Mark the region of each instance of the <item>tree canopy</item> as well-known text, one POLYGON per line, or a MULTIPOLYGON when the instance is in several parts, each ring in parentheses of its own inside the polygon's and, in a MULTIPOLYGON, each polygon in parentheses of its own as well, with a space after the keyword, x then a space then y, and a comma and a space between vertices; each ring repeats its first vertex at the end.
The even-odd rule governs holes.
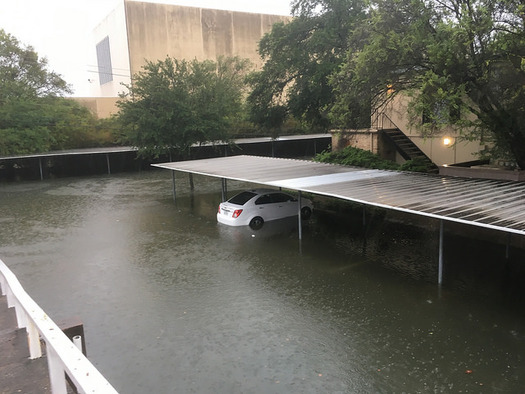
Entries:
POLYGON ((62 96, 67 93, 71 93, 71 89, 63 79, 56 73, 48 70, 47 60, 39 57, 32 47, 25 47, 13 36, 0 29, 0 105, 10 100, 23 99, 33 99, 38 97, 57 96, 62 96))
POLYGON ((252 73, 249 79, 252 90, 248 98, 250 112, 252 121, 268 128, 280 127, 289 115, 307 123, 312 128, 326 129, 330 124, 327 111, 334 99, 332 88, 329 83, 329 78, 341 65, 349 46, 349 34, 362 19, 364 15, 364 3, 359 0, 296 0, 293 4, 294 19, 290 22, 276 24, 270 33, 263 37, 259 44, 259 52, 265 63, 262 70, 252 73))
POLYGON ((410 108, 412 115, 425 116, 426 124, 422 131, 427 133, 438 130, 444 125, 455 126, 462 136, 469 139, 480 138, 487 142, 493 142, 497 154, 508 153, 513 157, 521 168, 525 168, 525 52, 524 5, 514 0, 495 1, 487 0, 380 0, 375 2, 370 12, 368 34, 362 45, 348 52, 347 61, 331 82, 337 87, 339 109, 343 108, 365 94, 371 94, 372 108, 380 108, 383 101, 396 95, 386 95, 387 90, 396 93, 403 92, 411 97, 410 108))
POLYGON ((299 117, 314 126, 359 127, 370 113, 401 93, 410 98, 409 112, 414 120, 426 119, 421 131, 426 134, 438 131, 444 126, 454 126, 464 139, 481 139, 494 147, 493 154, 510 154, 521 168, 525 168, 525 28, 525 5, 518 0, 348 0, 295 0, 292 5, 296 18, 287 25, 277 25, 260 43, 260 53, 267 61, 262 71, 254 75, 252 81, 254 89, 250 97, 253 119, 259 123, 268 122, 272 124, 288 115, 299 117))
POLYGON ((84 147, 109 141, 110 137, 97 128, 98 122, 88 109, 70 99, 63 98, 65 94, 71 93, 70 87, 57 73, 48 70, 46 59, 39 58, 31 46, 24 46, 13 36, 0 29, 0 155, 10 155, 34 153, 58 149, 84 147))
POLYGON ((173 150, 180 154, 186 155, 193 144, 229 140, 230 128, 232 124, 241 114, 244 95, 244 78, 248 65, 247 61, 236 58, 220 58, 216 62, 208 60, 204 61, 194 61, 179 60, 168 57, 164 60, 154 62, 148 61, 141 72, 134 76, 133 82, 129 87, 129 93, 123 96, 118 103, 120 110, 119 118, 126 127, 124 141, 139 148, 139 154, 146 157, 155 157, 163 153, 169 153, 173 150))

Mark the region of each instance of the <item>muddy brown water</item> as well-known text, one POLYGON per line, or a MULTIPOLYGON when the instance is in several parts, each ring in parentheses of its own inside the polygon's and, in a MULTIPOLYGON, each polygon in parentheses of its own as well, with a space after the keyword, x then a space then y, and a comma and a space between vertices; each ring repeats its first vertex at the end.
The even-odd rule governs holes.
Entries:
MULTIPOLYGON (((365 243, 360 222, 346 223, 340 214, 317 212, 305 228, 300 247, 294 220, 266 224, 260 232, 217 225, 215 215, 221 196, 220 180, 196 177, 194 195, 190 193, 186 177, 177 175, 178 202, 172 202, 170 173, 163 171, 149 171, 141 173, 0 184, 0 257, 15 272, 25 289, 55 321, 78 315, 84 323, 89 358, 120 393, 362 393, 521 392, 525 384, 525 325, 520 261, 512 261, 514 272, 509 283, 504 253, 497 244, 487 252, 480 246, 449 235, 444 287, 437 288, 437 239, 435 222, 422 229, 396 222, 376 224, 380 216, 369 216, 370 226, 365 243)), ((230 182, 229 190, 241 190, 251 185, 230 182)))

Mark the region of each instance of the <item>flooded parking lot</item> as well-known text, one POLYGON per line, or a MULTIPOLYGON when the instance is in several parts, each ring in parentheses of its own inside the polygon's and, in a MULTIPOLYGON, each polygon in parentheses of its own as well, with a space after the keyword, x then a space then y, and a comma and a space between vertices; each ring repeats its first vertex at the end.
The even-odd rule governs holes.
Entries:
MULTIPOLYGON (((0 257, 15 272, 25 289, 55 321, 79 315, 85 326, 88 356, 120 393, 292 393, 491 392, 520 393, 525 382, 525 321, 522 308, 523 292, 520 278, 505 282, 504 251, 487 252, 449 236, 445 282, 441 290, 436 286, 437 240, 434 223, 429 223, 428 231, 395 223, 372 226, 365 243, 360 223, 346 223, 342 215, 317 212, 304 230, 303 241, 299 246, 294 220, 267 224, 259 231, 217 225, 215 215, 221 196, 220 180, 195 177, 196 193, 191 194, 185 176, 178 177, 176 205, 171 196, 171 175, 163 170, 144 173, 0 184, 0 257)), ((230 194, 250 185, 230 182, 230 194)))

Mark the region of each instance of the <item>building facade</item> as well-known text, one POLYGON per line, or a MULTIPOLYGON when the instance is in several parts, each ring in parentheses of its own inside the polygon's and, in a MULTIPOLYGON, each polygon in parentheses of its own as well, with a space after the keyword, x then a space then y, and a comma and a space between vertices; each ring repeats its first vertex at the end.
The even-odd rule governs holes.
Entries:
MULTIPOLYGON (((124 0, 95 27, 93 37, 95 49, 92 53, 93 59, 89 64, 97 64, 99 71, 90 79, 91 97, 116 98, 127 91, 125 86, 131 83, 132 76, 141 71, 146 62, 162 60, 169 56, 180 60, 215 60, 221 56, 237 56, 250 60, 254 68, 261 68, 262 61, 257 51, 258 43, 265 33, 270 32, 273 24, 290 20, 290 16, 260 14, 199 8, 128 0, 124 0)), ((107 108, 111 100, 91 107, 102 108, 99 114, 103 116, 112 110, 107 108)))

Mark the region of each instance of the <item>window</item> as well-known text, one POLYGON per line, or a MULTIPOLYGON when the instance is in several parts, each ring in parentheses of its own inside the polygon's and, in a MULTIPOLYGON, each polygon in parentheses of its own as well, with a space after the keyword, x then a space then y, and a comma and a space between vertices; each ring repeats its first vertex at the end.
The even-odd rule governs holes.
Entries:
POLYGON ((246 191, 236 195, 229 200, 227 201, 233 204, 239 205, 243 205, 248 201, 255 196, 256 196, 256 193, 246 191))
POLYGON ((260 205, 272 203, 272 199, 270 195, 268 194, 267 194, 260 197, 255 201, 255 205, 260 205))
POLYGON ((294 199, 290 196, 282 193, 276 193, 271 195, 273 203, 282 203, 286 202, 291 201, 294 199))
POLYGON ((100 86, 113 80, 113 76, 111 58, 110 48, 109 41, 109 37, 107 36, 96 45, 97 58, 98 68, 99 80, 100 86))

